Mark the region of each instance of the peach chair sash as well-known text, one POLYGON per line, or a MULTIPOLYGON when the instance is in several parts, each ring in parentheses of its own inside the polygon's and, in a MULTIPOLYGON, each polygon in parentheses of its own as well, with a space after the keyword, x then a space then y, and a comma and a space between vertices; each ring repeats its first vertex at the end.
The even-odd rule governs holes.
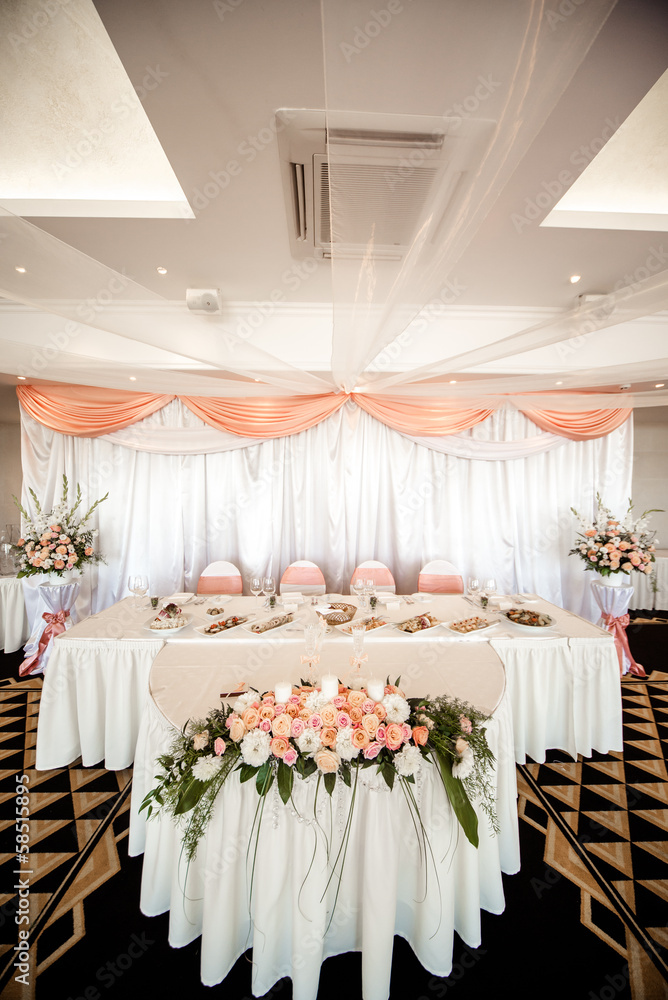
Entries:
POLYGON ((376 588, 381 590, 395 592, 396 588, 394 579, 388 567, 381 563, 374 561, 360 564, 355 570, 351 579, 351 590, 355 582, 360 579, 365 580, 372 580, 376 588))
POLYGON ((308 561, 298 561, 287 566, 282 576, 279 589, 281 593, 300 592, 313 595, 326 593, 326 585, 324 575, 317 565, 308 561))
POLYGON ((418 593, 447 594, 461 594, 464 590, 462 577, 458 575, 452 575, 430 574, 420 573, 418 580, 418 593))
POLYGON ((243 590, 242 579, 240 575, 238 576, 201 576, 198 581, 197 594, 241 594, 243 590))

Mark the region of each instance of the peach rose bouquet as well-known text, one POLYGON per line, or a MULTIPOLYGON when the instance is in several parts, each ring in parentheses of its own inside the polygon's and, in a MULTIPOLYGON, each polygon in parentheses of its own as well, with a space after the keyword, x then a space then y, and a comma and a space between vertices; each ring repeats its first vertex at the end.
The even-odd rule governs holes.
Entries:
POLYGON ((48 512, 43 511, 35 492, 29 489, 36 513, 32 518, 15 497, 14 501, 22 516, 22 535, 12 549, 19 568, 18 578, 54 573, 62 577, 66 571, 82 568, 85 564, 103 561, 102 556, 95 551, 94 540, 98 531, 89 526, 90 517, 99 504, 108 498, 108 494, 93 503, 84 516, 78 517, 77 512, 83 499, 79 483, 76 488, 76 498, 72 507, 68 506, 68 480, 64 474, 62 494, 59 502, 48 512))
POLYGON ((575 547, 568 553, 578 555, 586 564, 586 570, 594 570, 604 577, 619 573, 641 572, 649 576, 652 572, 658 538, 648 528, 650 514, 663 511, 656 509, 647 510, 637 519, 633 514, 633 505, 630 499, 624 518, 620 522, 603 503, 601 497, 597 494, 597 513, 593 522, 588 521, 572 507, 571 512, 579 519, 581 529, 576 538, 575 547))

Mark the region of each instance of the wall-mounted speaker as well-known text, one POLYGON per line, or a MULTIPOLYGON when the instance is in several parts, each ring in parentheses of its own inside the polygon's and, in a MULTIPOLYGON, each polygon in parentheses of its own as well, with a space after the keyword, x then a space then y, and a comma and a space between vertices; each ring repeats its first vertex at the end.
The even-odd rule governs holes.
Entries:
POLYGON ((199 313, 211 314, 220 313, 222 308, 222 300, 220 289, 198 289, 188 288, 186 291, 186 304, 189 310, 199 313))

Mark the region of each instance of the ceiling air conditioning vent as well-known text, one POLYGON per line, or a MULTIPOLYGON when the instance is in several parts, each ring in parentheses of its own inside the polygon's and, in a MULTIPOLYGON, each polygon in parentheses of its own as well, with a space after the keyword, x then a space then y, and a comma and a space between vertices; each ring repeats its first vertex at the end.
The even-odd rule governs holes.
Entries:
POLYGON ((327 124, 325 112, 282 109, 275 114, 292 255, 296 257, 360 257, 368 255, 378 258, 400 259, 406 253, 427 212, 438 210, 440 227, 452 207, 459 182, 466 171, 477 168, 488 143, 493 123, 488 121, 330 112, 327 124))

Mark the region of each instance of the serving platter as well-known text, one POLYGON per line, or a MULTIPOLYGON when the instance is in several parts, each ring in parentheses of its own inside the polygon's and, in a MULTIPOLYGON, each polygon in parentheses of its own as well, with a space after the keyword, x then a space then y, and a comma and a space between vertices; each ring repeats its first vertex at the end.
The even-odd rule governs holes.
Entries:
POLYGON ((544 631, 555 626, 557 622, 551 616, 545 613, 534 612, 526 609, 520 609, 514 608, 501 614, 510 624, 526 632, 531 632, 544 631), (525 621, 518 621, 511 617, 512 614, 524 616, 525 621), (532 624, 530 619, 535 619, 532 624))
POLYGON ((365 633, 374 633, 388 626, 390 622, 382 616, 374 615, 362 617, 346 623, 333 626, 344 634, 352 636, 352 624, 365 623, 365 633))
POLYGON ((241 625, 241 628, 253 635, 260 636, 283 629, 293 625, 295 618, 294 613, 290 612, 284 614, 280 614, 258 619, 252 622, 247 622, 241 625), (258 631, 258 627, 264 625, 268 626, 258 631), (274 625, 269 624, 274 621, 277 621, 274 625))
POLYGON ((207 638, 220 636, 230 632, 250 622, 255 622, 257 615, 237 616, 229 616, 226 620, 224 615, 217 617, 207 625, 196 626, 194 630, 200 634, 206 636, 207 638), (236 623, 227 626, 223 628, 219 627, 214 631, 210 631, 211 629, 221 625, 227 620, 231 621, 236 618, 236 623))
POLYGON ((443 627, 458 637, 466 637, 484 632, 494 627, 500 623, 497 621, 493 621, 477 616, 464 619, 456 619, 449 622, 443 622, 443 627), (485 624, 474 624, 483 622, 485 624), (463 626, 460 628, 455 626, 463 626))
POLYGON ((143 627, 154 634, 169 633, 174 633, 180 631, 188 626, 192 620, 192 616, 188 615, 182 615, 180 616, 186 619, 184 624, 176 626, 168 626, 161 628, 153 628, 151 627, 157 616, 153 616, 145 623, 143 627))
POLYGON ((406 635, 412 636, 422 634, 435 628, 441 624, 440 620, 436 619, 430 612, 425 612, 427 613, 415 615, 401 622, 393 623, 396 630, 406 635), (413 623, 419 622, 427 622, 430 624, 422 624, 413 629, 406 627, 413 623))

